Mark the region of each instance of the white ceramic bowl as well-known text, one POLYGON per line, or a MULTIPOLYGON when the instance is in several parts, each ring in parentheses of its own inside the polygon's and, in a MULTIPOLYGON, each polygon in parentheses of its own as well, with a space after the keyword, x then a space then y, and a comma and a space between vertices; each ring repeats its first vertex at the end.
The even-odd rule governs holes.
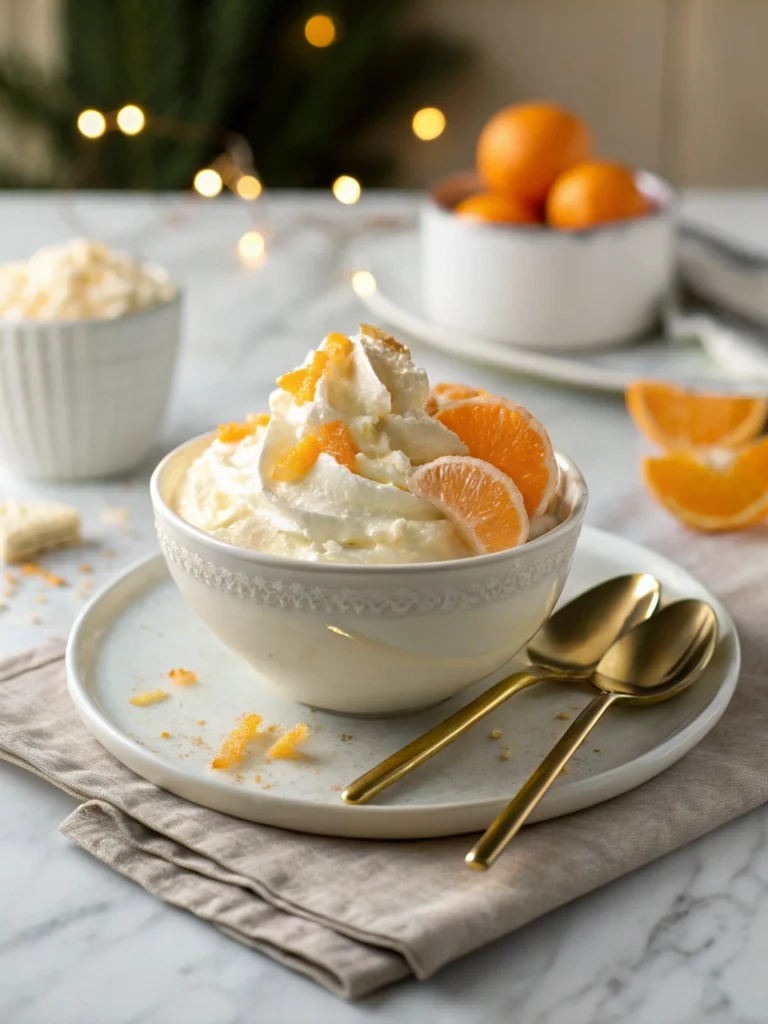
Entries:
POLYGON ((657 176, 643 171, 637 173, 637 183, 654 205, 654 211, 645 216, 579 231, 560 231, 537 225, 487 224, 458 216, 451 211, 458 201, 481 187, 474 173, 463 173, 443 182, 431 192, 421 211, 423 305, 428 318, 437 324, 509 344, 555 351, 609 346, 637 338, 657 323, 672 282, 675 238, 675 206, 672 189, 657 176))
POLYGON ((158 538, 171 574, 184 598, 219 639, 250 662, 269 683, 304 704, 342 713, 388 715, 419 709, 439 702, 502 667, 527 643, 551 612, 567 578, 587 503, 586 487, 578 468, 565 456, 558 456, 561 478, 559 502, 568 515, 557 528, 524 546, 496 554, 446 562, 379 566, 342 565, 292 560, 238 548, 220 541, 185 522, 172 509, 175 492, 189 464, 212 440, 208 435, 181 446, 160 463, 150 482, 158 538))
POLYGON ((112 319, 52 322, 0 322, 0 463, 21 476, 45 479, 74 480, 111 475, 130 469, 147 454, 156 440, 169 395, 179 344, 182 295, 178 294, 171 300, 141 311, 112 319))

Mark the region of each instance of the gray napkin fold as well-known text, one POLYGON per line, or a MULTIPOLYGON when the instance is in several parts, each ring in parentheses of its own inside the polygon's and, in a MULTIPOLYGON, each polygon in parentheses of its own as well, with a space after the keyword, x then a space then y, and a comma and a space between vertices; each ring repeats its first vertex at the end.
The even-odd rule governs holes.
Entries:
POLYGON ((470 840, 466 836, 422 841, 360 841, 300 834, 245 822, 189 803, 141 779, 107 753, 84 729, 66 694, 62 642, 54 642, 0 664, 0 756, 38 774, 83 801, 60 828, 74 842, 160 898, 206 919, 226 934, 311 977, 338 995, 356 999, 410 974, 425 979, 446 964, 558 907, 671 851, 768 800, 768 597, 765 590, 766 531, 734 538, 694 537, 674 525, 643 531, 649 505, 632 494, 611 510, 610 519, 634 520, 634 535, 672 553, 719 593, 736 618, 744 649, 743 673, 732 704, 715 730, 679 763, 637 790, 583 812, 526 828, 490 873, 469 873, 462 861, 470 840))

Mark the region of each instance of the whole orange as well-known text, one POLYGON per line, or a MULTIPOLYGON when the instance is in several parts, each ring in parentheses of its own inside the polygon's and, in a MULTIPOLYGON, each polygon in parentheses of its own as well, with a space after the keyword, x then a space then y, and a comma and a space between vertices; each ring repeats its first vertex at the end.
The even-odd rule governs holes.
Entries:
POLYGON ((558 176, 572 166, 588 159, 591 154, 591 138, 586 124, 573 114, 552 104, 535 103, 510 106, 499 111, 488 121, 480 135, 477 150, 477 170, 485 186, 489 191, 503 195, 519 197, 534 204, 543 202, 550 187, 558 176))
POLYGON ((564 229, 579 229, 603 223, 640 216, 650 211, 650 203, 638 188, 631 172, 625 167, 604 162, 590 162, 577 165, 558 177, 547 196, 546 209, 546 219, 551 226, 564 229))
POLYGON ((539 223, 541 219, 532 205, 522 200, 513 197, 487 193, 475 193, 465 198, 454 207, 454 212, 463 217, 498 223, 539 223))

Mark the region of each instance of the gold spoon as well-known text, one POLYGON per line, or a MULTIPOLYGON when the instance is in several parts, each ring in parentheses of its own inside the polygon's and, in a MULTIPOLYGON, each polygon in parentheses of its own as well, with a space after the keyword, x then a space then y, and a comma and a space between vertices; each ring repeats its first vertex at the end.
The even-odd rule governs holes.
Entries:
POLYGON ((514 694, 536 683, 552 679, 582 681, 588 679, 607 650, 619 637, 654 614, 660 599, 660 584, 652 575, 640 573, 613 578, 585 592, 551 616, 527 646, 527 653, 533 664, 530 668, 513 674, 490 687, 471 702, 352 782, 340 795, 349 804, 364 804, 437 753, 514 694))
POLYGON ((633 706, 642 706, 666 700, 678 695, 698 678, 713 656, 717 641, 717 619, 711 606, 702 601, 690 599, 672 604, 616 641, 600 661, 591 682, 601 691, 580 714, 507 806, 493 822, 464 859, 469 867, 476 870, 486 870, 516 834, 561 772, 568 761, 610 707, 619 702, 633 706))

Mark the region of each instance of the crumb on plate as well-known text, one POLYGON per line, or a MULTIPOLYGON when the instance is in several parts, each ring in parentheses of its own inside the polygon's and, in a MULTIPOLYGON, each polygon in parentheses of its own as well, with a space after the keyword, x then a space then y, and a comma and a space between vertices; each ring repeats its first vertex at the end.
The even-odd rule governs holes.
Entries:
POLYGON ((133 696, 128 702, 135 706, 142 707, 163 701, 168 698, 169 694, 164 690, 157 688, 140 692, 133 696))
POLYGON ((168 673, 168 677, 174 685, 181 686, 185 686, 193 684, 197 682, 197 674, 193 671, 181 668, 173 668, 168 673))
POLYGON ((32 576, 40 576, 50 587, 59 587, 64 586, 66 581, 61 577, 49 571, 37 563, 33 562, 26 562, 21 565, 20 570, 23 576, 31 577, 32 576))
POLYGON ((112 525, 116 526, 125 525, 129 523, 131 519, 130 510, 124 507, 114 506, 108 506, 103 509, 101 516, 101 521, 106 525, 112 525))
POLYGON ((501 738, 502 734, 502 730, 498 728, 494 728, 489 734, 489 738, 493 740, 497 740, 501 738))
POLYGON ((245 715, 224 740, 218 753, 211 763, 211 767, 216 770, 224 770, 243 760, 247 752, 248 743, 255 737, 263 720, 260 714, 250 713, 245 715))
POLYGON ((163 739, 170 739, 171 737, 171 733, 167 731, 162 731, 160 734, 160 738, 163 739))
POLYGON ((569 712, 561 711, 555 717, 556 719, 569 720, 573 717, 569 712))
POLYGON ((266 756, 272 759, 290 759, 295 757, 301 752, 297 749, 306 742, 309 737, 310 731, 308 726, 299 722, 294 728, 285 733, 277 739, 267 751, 266 756))
POLYGON ((502 760, 507 760, 511 759, 512 754, 509 748, 506 747, 502 749, 500 756, 502 760))
POLYGON ((89 574, 93 573, 93 566, 84 562, 83 564, 78 565, 77 569, 79 573, 85 574, 89 574))

